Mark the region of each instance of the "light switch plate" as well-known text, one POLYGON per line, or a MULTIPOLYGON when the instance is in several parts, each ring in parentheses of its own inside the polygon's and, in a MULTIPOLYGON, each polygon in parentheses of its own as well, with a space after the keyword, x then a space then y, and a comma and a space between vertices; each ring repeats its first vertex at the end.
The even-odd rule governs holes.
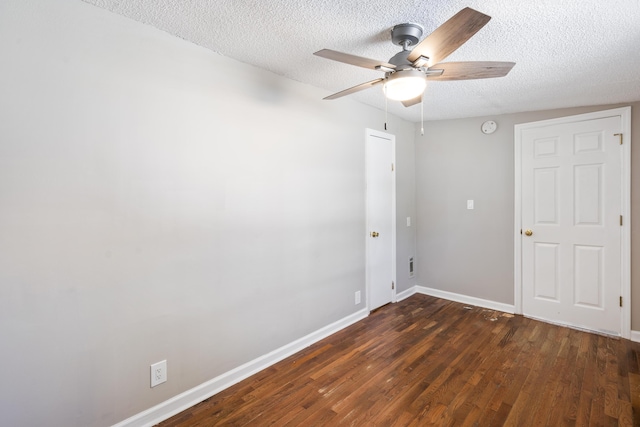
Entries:
POLYGON ((474 209, 474 200, 467 200, 467 209, 472 210, 474 209))
POLYGON ((406 220, 407 227, 410 227, 411 225, 411 217, 407 217, 406 220))

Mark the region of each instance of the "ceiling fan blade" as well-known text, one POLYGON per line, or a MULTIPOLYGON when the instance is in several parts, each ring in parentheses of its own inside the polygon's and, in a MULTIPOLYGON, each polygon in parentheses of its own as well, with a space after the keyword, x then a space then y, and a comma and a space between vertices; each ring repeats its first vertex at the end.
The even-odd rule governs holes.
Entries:
POLYGON ((417 104, 421 102, 422 100, 422 95, 419 96, 410 100, 402 101, 402 103, 405 107, 409 107, 417 104))
POLYGON ((395 65, 384 62, 345 53, 328 49, 322 49, 322 50, 315 52, 314 55, 344 63, 374 70, 381 66, 391 69, 396 69, 395 65))
POLYGON ((515 64, 514 62, 477 61, 471 61, 467 62, 453 62, 436 64, 428 69, 429 71, 438 70, 443 70, 442 74, 427 77, 429 81, 444 81, 463 80, 504 77, 508 74, 515 64))
POLYGON ((326 100, 330 100, 338 98, 354 93, 367 89, 380 83, 384 81, 384 78, 380 78, 375 80, 364 83, 339 92, 331 95, 324 98, 322 98, 326 100))
POLYGON ((421 56, 429 58, 428 64, 435 64, 441 61, 461 46, 483 27, 487 24, 491 17, 468 7, 463 9, 439 27, 422 41, 415 46, 408 58, 409 62, 413 62, 421 56))

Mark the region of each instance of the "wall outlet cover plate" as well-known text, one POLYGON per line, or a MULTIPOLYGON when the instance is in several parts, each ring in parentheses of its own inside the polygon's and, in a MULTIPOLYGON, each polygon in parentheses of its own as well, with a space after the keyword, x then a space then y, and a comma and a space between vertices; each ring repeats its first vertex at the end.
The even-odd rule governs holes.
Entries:
POLYGON ((155 363, 150 366, 151 382, 151 387, 154 387, 158 385, 167 381, 167 362, 168 361, 165 360, 155 363))

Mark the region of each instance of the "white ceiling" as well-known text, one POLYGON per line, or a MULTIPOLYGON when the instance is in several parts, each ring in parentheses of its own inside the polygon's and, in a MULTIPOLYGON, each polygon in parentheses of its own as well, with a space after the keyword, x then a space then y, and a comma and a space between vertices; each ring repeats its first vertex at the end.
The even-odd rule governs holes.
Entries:
MULTIPOLYGON (((545 109, 636 101, 640 99, 640 0, 408 0, 404 1, 358 0, 83 0, 89 3, 155 27, 229 57, 326 90, 327 95, 382 76, 382 73, 332 61, 311 55, 318 49, 327 48, 385 61, 401 49, 390 42, 390 27, 403 22, 417 22, 425 28, 425 36, 467 5, 490 16, 492 20, 464 45, 443 61, 514 61, 516 65, 508 76, 496 79, 432 82, 427 89, 424 106, 426 120, 481 116, 545 109)), ((381 109, 386 107, 381 88, 377 86, 349 97, 381 109)), ((388 101, 389 112, 411 121, 420 121, 420 104, 407 109, 397 102, 388 101)), ((325 102, 346 102, 340 99, 325 102)))

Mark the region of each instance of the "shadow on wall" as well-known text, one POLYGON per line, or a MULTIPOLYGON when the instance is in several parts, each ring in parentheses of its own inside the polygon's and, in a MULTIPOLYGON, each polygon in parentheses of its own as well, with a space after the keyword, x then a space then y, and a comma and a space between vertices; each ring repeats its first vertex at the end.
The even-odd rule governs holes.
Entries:
POLYGON ((264 72, 257 73, 249 80, 251 84, 248 87, 248 95, 252 98, 261 103, 272 105, 284 104, 288 95, 288 89, 284 86, 282 77, 272 73, 264 72))

